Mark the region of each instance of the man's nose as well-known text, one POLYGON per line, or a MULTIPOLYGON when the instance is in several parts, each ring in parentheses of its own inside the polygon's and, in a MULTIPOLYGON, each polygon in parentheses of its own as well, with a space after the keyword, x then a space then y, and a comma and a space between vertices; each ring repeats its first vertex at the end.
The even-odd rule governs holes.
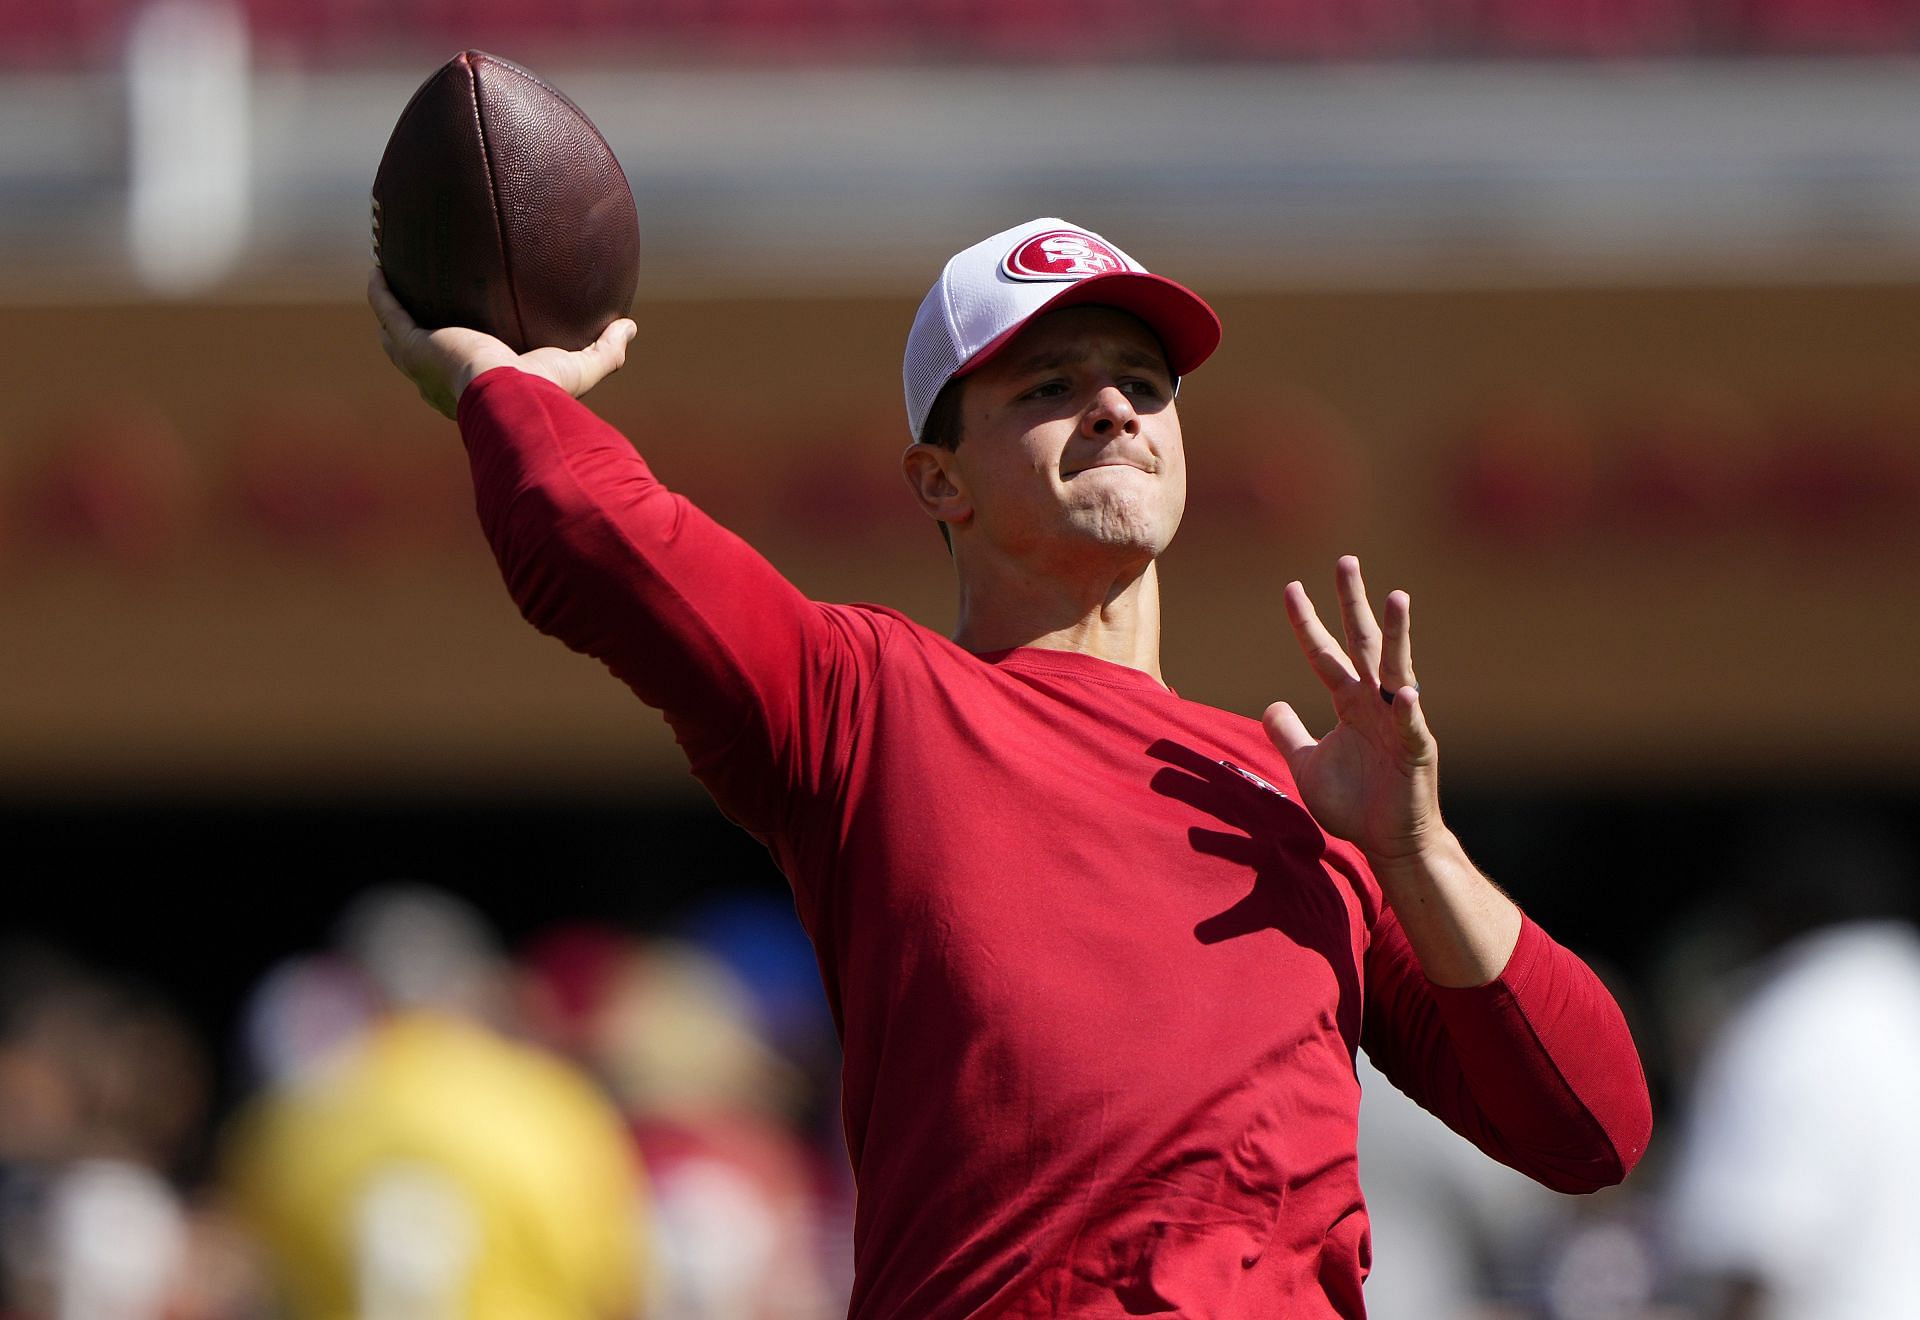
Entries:
POLYGON ((1128 395, 1116 385, 1108 385, 1101 388, 1083 416, 1083 430, 1092 436, 1104 438, 1118 431, 1137 432, 1139 428, 1139 419, 1128 395))

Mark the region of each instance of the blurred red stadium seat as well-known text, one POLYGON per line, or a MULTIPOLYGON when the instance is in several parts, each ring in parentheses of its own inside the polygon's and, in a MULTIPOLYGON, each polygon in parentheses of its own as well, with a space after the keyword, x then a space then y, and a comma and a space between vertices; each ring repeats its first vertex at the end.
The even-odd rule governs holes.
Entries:
POLYGON ((1771 53, 1879 55, 1912 50, 1920 27, 1920 5, 1911 0, 1745 0, 1737 5, 1739 31, 1754 48, 1771 53))
POLYGON ((1698 4, 1683 0, 1482 0, 1477 25, 1477 44, 1488 53, 1531 56, 1609 58, 1666 55, 1687 51, 1695 32, 1698 4))
POLYGON ((56 67, 95 64, 117 55, 120 40, 137 6, 132 0, 61 0, 57 3, 32 3, 27 0, 0 3, 0 68, 56 67))
MULTIPOLYGON (((590 52, 607 58, 747 55, 755 59, 852 60, 910 57, 951 61, 1262 60, 1396 60, 1430 58, 1627 58, 1696 55, 1885 55, 1920 50, 1920 0, 1191 0, 1178 6, 1143 0, 825 0, 233 0, 245 11, 264 59, 338 64, 393 57, 396 51, 444 52, 478 46, 539 59, 538 51, 590 52)), ((97 67, 115 62, 126 26, 144 0, 7 1, 0 4, 0 69, 97 67)))

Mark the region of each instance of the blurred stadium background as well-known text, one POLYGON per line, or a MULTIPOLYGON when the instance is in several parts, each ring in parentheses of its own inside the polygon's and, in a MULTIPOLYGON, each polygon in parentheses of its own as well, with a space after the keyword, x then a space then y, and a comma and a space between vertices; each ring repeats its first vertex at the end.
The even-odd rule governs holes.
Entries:
MULTIPOLYGON (((141 1159, 183 1205, 219 1204, 229 1123, 271 1069, 245 1062, 268 970, 325 947, 353 899, 402 880, 461 896, 526 970, 556 925, 585 923, 645 958, 690 940, 751 987, 782 940, 779 876, 698 794, 663 726, 602 672, 518 621, 473 525, 457 438, 386 366, 363 302, 369 184, 390 126, 418 81, 457 49, 480 46, 540 70, 596 119, 635 185, 645 249, 636 353, 593 402, 639 440, 663 476, 744 533, 814 595, 895 603, 937 628, 951 618, 946 560, 899 488, 899 347, 940 256, 1023 217, 1065 215, 1208 294, 1228 325, 1224 349, 1183 394, 1195 489, 1168 572, 1168 676, 1185 695, 1254 714, 1280 695, 1321 705, 1277 607, 1288 577, 1327 591, 1336 554, 1358 551, 1375 583, 1407 586, 1457 828, 1493 875, 1612 979, 1635 1022, 1664 1116, 1674 1116, 1729 970, 1756 949, 1727 921, 1756 829, 1808 811, 1914 845, 1920 625, 1920 4, 1910 0, 967 0, 54 0, 0 0, 0 827, 8 844, 0 1076, 28 1075, 33 1011, 83 982, 171 1021, 182 1116, 141 1159), (754 938, 713 914, 751 906, 754 938)), ((1455 1264, 1485 1315, 1688 1315, 1657 1226, 1661 1150, 1635 1188, 1585 1215, 1605 1231, 1480 1242, 1455 1264)), ((810 1016, 762 993, 738 1013, 801 1080, 778 1118, 816 1158, 815 1259, 781 1305, 673 1314, 832 1314, 843 1227, 830 1079, 810 1016)), ((1 1219, 16 1310, 35 1315, 54 1267, 22 1246, 24 1211, 1 1219)), ((54 1167, 89 1139, 0 1124, 6 1168, 54 1167)))

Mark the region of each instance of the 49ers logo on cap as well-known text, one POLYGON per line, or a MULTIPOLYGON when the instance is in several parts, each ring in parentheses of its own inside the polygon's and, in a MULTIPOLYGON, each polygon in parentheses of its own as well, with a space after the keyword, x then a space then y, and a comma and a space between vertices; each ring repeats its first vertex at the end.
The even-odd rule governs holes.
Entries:
POLYGON ((1071 281, 1128 269, 1126 263, 1115 251, 1099 240, 1084 232, 1070 229, 1055 229, 1028 238, 1010 252, 1002 263, 1002 270, 1010 278, 1026 281, 1071 281))

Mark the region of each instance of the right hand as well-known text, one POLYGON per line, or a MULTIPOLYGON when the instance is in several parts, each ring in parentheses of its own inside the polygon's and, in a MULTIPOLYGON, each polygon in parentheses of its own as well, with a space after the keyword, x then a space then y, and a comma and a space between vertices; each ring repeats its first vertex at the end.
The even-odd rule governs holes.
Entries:
POLYGON ((378 267, 370 272, 367 289, 369 301, 380 324, 380 342, 390 360, 415 384, 424 399, 443 415, 455 417, 459 397, 472 380, 494 367, 510 366, 552 382, 575 397, 582 396, 624 364, 626 349, 638 331, 634 320, 623 318, 612 322, 592 345, 575 352, 546 346, 520 355, 504 342, 480 331, 455 327, 427 331, 418 326, 390 290, 378 267))

